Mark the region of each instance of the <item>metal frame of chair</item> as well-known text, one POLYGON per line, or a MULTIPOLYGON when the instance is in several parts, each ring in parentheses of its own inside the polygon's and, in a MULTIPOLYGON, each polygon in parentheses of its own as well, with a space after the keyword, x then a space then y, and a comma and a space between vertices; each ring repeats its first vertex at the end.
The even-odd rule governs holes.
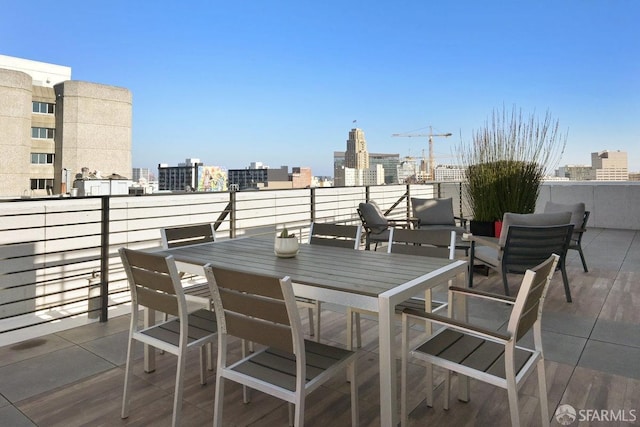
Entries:
MULTIPOLYGON (((358 225, 352 225, 328 223, 319 223, 313 222, 310 226, 309 239, 308 243, 327 246, 350 248, 357 250, 360 248, 361 242, 362 226, 358 225)), ((313 300, 305 298, 297 298, 298 306, 303 307, 308 309, 308 313, 310 329, 310 335, 315 337, 316 341, 320 341, 321 316, 322 302, 318 300, 313 300), (315 326, 314 323, 314 311, 315 313, 315 326)))
POLYGON ((365 250, 370 250, 371 243, 375 243, 374 250, 377 250, 378 244, 386 242, 389 237, 389 227, 413 228, 413 225, 418 222, 415 218, 399 219, 387 218, 374 200, 369 201, 360 203, 356 210, 361 221, 365 234, 366 239, 365 244, 365 250), (367 210, 364 205, 369 205, 371 208, 367 210), (366 210, 371 214, 368 219, 366 210))
MULTIPOLYGON (((161 233, 162 247, 165 249, 208 243, 213 243, 215 240, 215 231, 214 224, 210 223, 199 223, 161 228, 161 233)), ((201 301, 207 308, 212 309, 210 292, 207 281, 201 276, 180 272, 183 288, 185 294, 195 298, 196 302, 201 301)), ((212 345, 208 345, 208 352, 207 365, 209 370, 213 370, 213 350, 212 345)))
POLYGON ((217 324, 214 313, 206 309, 201 309, 190 313, 187 307, 187 302, 173 257, 121 248, 119 252, 126 272, 131 292, 131 319, 128 343, 121 417, 126 419, 129 415, 132 378, 133 342, 138 341, 177 356, 177 366, 173 409, 172 426, 180 425, 185 365, 187 350, 193 347, 200 347, 200 384, 206 384, 204 346, 215 341, 217 330, 217 324), (139 316, 140 306, 174 316, 169 320, 150 326, 140 326, 139 316))
MULTIPOLYGON (((352 424, 359 425, 356 369, 357 353, 336 347, 304 339, 300 316, 293 291, 291 280, 288 276, 281 278, 217 268, 207 264, 204 269, 210 285, 219 326, 214 413, 214 426, 221 426, 223 421, 223 408, 225 381, 231 380, 248 388, 269 394, 294 405, 293 425, 302 426, 304 422, 306 395, 317 389, 326 381, 347 370, 351 390, 352 424), (227 358, 229 337, 235 337, 264 346, 232 363, 227 358)), ((243 396, 247 404, 249 398, 248 393, 243 396)))
MULTIPOLYGON (((423 230, 399 229, 391 227, 390 230, 387 249, 389 253, 399 253, 440 258, 454 259, 455 251, 456 233, 452 230, 423 230)), ((361 314, 376 316, 376 312, 357 308, 347 307, 347 345, 348 349, 353 349, 353 332, 355 324, 356 348, 361 348, 361 325, 360 318, 361 314)), ((425 301, 432 301, 431 288, 425 291, 424 298, 415 297, 396 305, 396 311, 399 315, 405 308, 412 308, 422 310, 426 308, 425 301)), ((431 302, 430 312, 437 311, 446 307, 446 303, 438 302, 431 302)))
POLYGON ((473 287, 473 277, 472 273, 476 260, 500 273, 505 291, 505 295, 509 296, 509 287, 507 273, 523 274, 526 270, 535 266, 552 254, 557 253, 560 257, 558 266, 562 274, 564 288, 567 302, 572 302, 566 266, 566 256, 573 230, 573 224, 563 224, 565 225, 542 226, 530 226, 510 225, 507 230, 507 235, 503 246, 495 241, 478 236, 473 236, 469 256, 469 287, 473 287), (485 253, 476 247, 476 243, 493 249, 492 254, 485 253))
POLYGON ((403 316, 401 391, 401 411, 402 425, 406 427, 408 419, 407 394, 408 359, 409 355, 427 363, 427 406, 433 406, 433 364, 446 369, 444 409, 448 409, 450 394, 451 370, 459 373, 458 380, 462 391, 468 392, 468 376, 507 390, 512 426, 520 426, 518 390, 535 368, 537 370, 542 424, 548 427, 549 421, 547 391, 542 343, 541 322, 542 307, 551 279, 560 257, 554 254, 534 268, 526 271, 516 298, 486 293, 465 288, 451 287, 449 293, 449 317, 405 309, 403 316), (506 332, 499 332, 479 327, 454 319, 453 297, 478 298, 513 305, 506 332), (425 319, 444 327, 424 341, 415 346, 409 352, 409 318, 425 319), (534 349, 518 346, 518 340, 533 328, 534 349))

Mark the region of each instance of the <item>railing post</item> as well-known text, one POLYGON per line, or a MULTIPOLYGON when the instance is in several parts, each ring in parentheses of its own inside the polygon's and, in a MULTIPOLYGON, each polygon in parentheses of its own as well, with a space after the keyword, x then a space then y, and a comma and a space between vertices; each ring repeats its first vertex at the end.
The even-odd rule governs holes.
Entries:
POLYGON ((110 196, 101 196, 101 211, 102 215, 101 222, 101 244, 100 267, 100 322, 106 322, 108 319, 108 305, 109 271, 109 236, 110 228, 109 224, 110 212, 110 196))
POLYGON ((230 199, 229 203, 230 209, 230 222, 229 226, 230 232, 230 238, 236 238, 236 207, 237 209, 236 202, 236 191, 230 191, 229 194, 230 199))
POLYGON ((316 214, 316 193, 315 188, 310 188, 310 222, 313 223, 315 222, 316 214))
POLYGON ((368 186, 365 186, 365 202, 369 202, 370 200, 370 186, 366 185, 368 186))
POLYGON ((411 193, 410 189, 411 185, 407 183, 406 186, 406 193, 405 191, 406 197, 406 217, 411 219, 412 215, 411 204, 411 193))

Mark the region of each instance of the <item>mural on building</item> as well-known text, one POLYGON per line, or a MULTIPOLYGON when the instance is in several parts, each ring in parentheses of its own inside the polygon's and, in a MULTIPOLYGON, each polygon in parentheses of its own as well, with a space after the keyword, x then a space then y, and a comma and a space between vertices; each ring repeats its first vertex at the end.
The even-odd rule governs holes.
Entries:
POLYGON ((198 166, 198 173, 199 181, 197 191, 227 191, 227 171, 217 166, 198 166))

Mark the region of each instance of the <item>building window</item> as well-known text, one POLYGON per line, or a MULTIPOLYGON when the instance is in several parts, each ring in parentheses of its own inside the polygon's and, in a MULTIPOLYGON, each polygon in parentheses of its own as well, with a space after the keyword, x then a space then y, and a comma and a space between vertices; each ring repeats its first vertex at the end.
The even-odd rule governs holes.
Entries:
POLYGON ((53 164, 54 162, 54 154, 44 153, 32 153, 31 156, 31 164, 53 164))
POLYGON ((32 138, 47 139, 53 139, 54 137, 55 129, 51 128, 32 127, 32 138))
POLYGON ((55 112, 55 104, 51 103, 32 101, 32 112, 34 113, 49 114, 54 114, 55 112))
POLYGON ((53 180, 51 179, 32 179, 30 180, 31 184, 31 190, 45 190, 49 188, 53 188, 53 180))

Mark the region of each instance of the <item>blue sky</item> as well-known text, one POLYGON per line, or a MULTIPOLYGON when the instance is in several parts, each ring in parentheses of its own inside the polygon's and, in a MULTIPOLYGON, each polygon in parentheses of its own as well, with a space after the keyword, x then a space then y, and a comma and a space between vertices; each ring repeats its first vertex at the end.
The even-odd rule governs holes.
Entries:
POLYGON ((454 133, 450 139, 434 138, 437 161, 455 163, 455 146, 471 137, 496 108, 517 106, 527 114, 549 112, 568 133, 567 148, 560 164, 590 164, 590 153, 606 149, 628 151, 630 171, 640 170, 640 0, 414 1, 373 2, 369 1, 171 1, 114 0, 105 2, 59 0, 54 3, 35 0, 4 3, 0 17, 0 54, 73 67, 71 78, 129 88, 133 95, 132 166, 156 169, 158 163, 176 164, 189 157, 200 158, 205 164, 240 169, 257 160, 276 168, 282 165, 311 167, 316 175, 332 175, 333 151, 344 149, 354 119, 365 132, 369 151, 418 156, 427 146, 427 138, 392 138, 392 133, 415 132, 454 133))

